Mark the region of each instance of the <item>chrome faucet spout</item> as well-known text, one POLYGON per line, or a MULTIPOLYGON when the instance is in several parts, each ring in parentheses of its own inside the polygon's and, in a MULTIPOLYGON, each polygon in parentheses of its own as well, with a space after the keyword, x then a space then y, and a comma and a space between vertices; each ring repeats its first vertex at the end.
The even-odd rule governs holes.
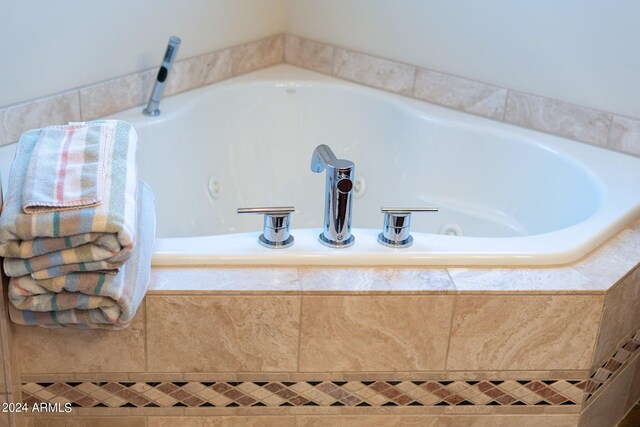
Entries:
POLYGON ((328 164, 338 159, 337 158, 330 148, 326 145, 322 144, 322 145, 317 146, 312 155, 311 164, 311 170, 316 173, 320 173, 326 168, 328 164))
POLYGON ((313 151, 311 162, 311 170, 316 173, 320 173, 326 170, 325 210, 323 231, 319 237, 321 243, 329 247, 342 248, 351 246, 356 239, 351 233, 352 205, 354 166, 353 162, 343 159, 338 159, 327 145, 320 145, 313 151))
POLYGON ((147 105, 143 111, 143 114, 150 116, 158 116, 160 113, 159 106, 162 96, 167 78, 181 43, 180 37, 175 36, 171 36, 161 65, 157 75, 151 95, 147 105))

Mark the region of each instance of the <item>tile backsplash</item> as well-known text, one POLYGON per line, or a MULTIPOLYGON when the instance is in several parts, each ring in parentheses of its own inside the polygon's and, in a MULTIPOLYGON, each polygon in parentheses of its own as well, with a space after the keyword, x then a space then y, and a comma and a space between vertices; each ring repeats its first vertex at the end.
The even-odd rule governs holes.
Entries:
MULTIPOLYGON (((176 62, 166 88, 167 96, 284 62, 340 78, 474 114, 640 156, 640 120, 495 86, 362 53, 289 34, 281 34, 176 62)), ((140 105, 145 102, 153 84, 156 69, 151 69, 23 103, 0 107, 0 145, 16 142, 22 132, 49 124, 80 120, 90 120, 140 105)))
POLYGON ((285 62, 348 80, 412 97, 459 110, 560 136, 566 137, 640 156, 640 120, 571 104, 565 102, 523 93, 443 73, 368 55, 287 34, 285 38, 285 62))
POLYGON ((510 123, 543 131, 595 144, 606 145, 608 134, 610 130, 613 115, 611 114, 573 105, 559 101, 509 90, 505 112, 504 120, 510 123))
POLYGON ((505 89, 425 69, 418 68, 413 91, 413 97, 445 106, 491 118, 500 119, 504 117, 507 94, 507 90, 505 89))
MULTIPOLYGON (((0 145, 16 142, 24 131, 49 125, 82 120, 91 120, 141 105, 146 102, 153 85, 157 69, 154 68, 56 94, 18 104, 0 107, 0 145)), ((166 96, 192 89, 215 82, 283 62, 283 35, 275 35, 260 40, 239 45, 178 61, 174 64, 165 89, 166 96)))

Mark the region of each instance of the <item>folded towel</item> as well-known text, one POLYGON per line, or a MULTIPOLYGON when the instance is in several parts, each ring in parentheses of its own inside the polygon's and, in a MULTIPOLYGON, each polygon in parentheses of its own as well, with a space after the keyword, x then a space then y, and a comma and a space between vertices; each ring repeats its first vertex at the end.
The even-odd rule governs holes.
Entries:
POLYGON ((29 164, 36 145, 45 130, 41 129, 25 132, 21 137, 11 171, 8 192, 0 219, 0 256, 5 256, 5 270, 8 276, 20 276, 31 273, 33 278, 48 278, 74 271, 89 271, 109 269, 116 269, 130 256, 135 239, 136 180, 135 153, 137 138, 135 131, 128 123, 121 121, 98 121, 52 128, 59 129, 109 128, 114 135, 110 155, 104 157, 108 172, 102 185, 102 202, 94 206, 82 208, 40 212, 30 214, 23 212, 23 190, 28 179, 29 164))
POLYGON ((26 325, 38 325, 46 327, 64 327, 114 329, 121 329, 129 325, 146 292, 148 285, 151 259, 155 230, 155 216, 152 190, 144 183, 139 181, 138 190, 138 241, 135 246, 131 257, 115 276, 92 272, 76 273, 45 280, 34 280, 31 276, 13 277, 9 281, 10 317, 16 323, 26 325))
POLYGON ((27 213, 34 213, 94 206, 102 202, 105 177, 109 167, 115 124, 88 123, 84 124, 45 128, 40 134, 30 157, 22 198, 23 210, 27 213))
POLYGON ((33 279, 44 279, 51 278, 74 272, 91 271, 105 271, 115 275, 118 269, 129 257, 131 252, 129 249, 125 250, 117 249, 113 251, 90 244, 86 244, 70 249, 66 249, 27 259, 5 258, 4 263, 5 274, 10 277, 17 277, 30 274, 33 279))

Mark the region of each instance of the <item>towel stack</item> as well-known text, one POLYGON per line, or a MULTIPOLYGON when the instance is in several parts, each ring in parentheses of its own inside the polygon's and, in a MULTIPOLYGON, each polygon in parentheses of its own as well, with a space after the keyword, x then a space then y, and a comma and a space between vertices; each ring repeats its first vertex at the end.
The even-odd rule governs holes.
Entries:
POLYGON ((0 219, 0 256, 5 256, 4 269, 9 278, 10 317, 15 323, 48 327, 62 327, 122 329, 130 323, 147 289, 155 230, 155 216, 153 195, 147 184, 137 180, 135 162, 137 135, 127 122, 110 120, 71 124, 28 131, 22 135, 10 175, 8 192, 0 219))

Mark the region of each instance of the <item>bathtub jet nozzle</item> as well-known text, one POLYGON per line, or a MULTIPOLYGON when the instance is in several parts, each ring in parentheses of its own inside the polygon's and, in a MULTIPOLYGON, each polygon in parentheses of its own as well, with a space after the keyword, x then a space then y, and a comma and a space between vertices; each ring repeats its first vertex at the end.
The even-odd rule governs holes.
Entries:
POLYGON ((329 147, 323 144, 318 146, 313 152, 311 162, 311 170, 315 173, 320 173, 326 170, 326 178, 324 228, 319 237, 320 242, 326 246, 337 248, 344 248, 353 245, 355 238, 351 233, 352 205, 354 169, 354 163, 348 160, 338 159, 329 147))
POLYGON ((171 36, 168 43, 162 63, 158 72, 150 98, 147 105, 143 111, 143 114, 150 116, 157 116, 160 114, 159 105, 164 89, 167 78, 181 43, 181 39, 176 36, 171 36))

